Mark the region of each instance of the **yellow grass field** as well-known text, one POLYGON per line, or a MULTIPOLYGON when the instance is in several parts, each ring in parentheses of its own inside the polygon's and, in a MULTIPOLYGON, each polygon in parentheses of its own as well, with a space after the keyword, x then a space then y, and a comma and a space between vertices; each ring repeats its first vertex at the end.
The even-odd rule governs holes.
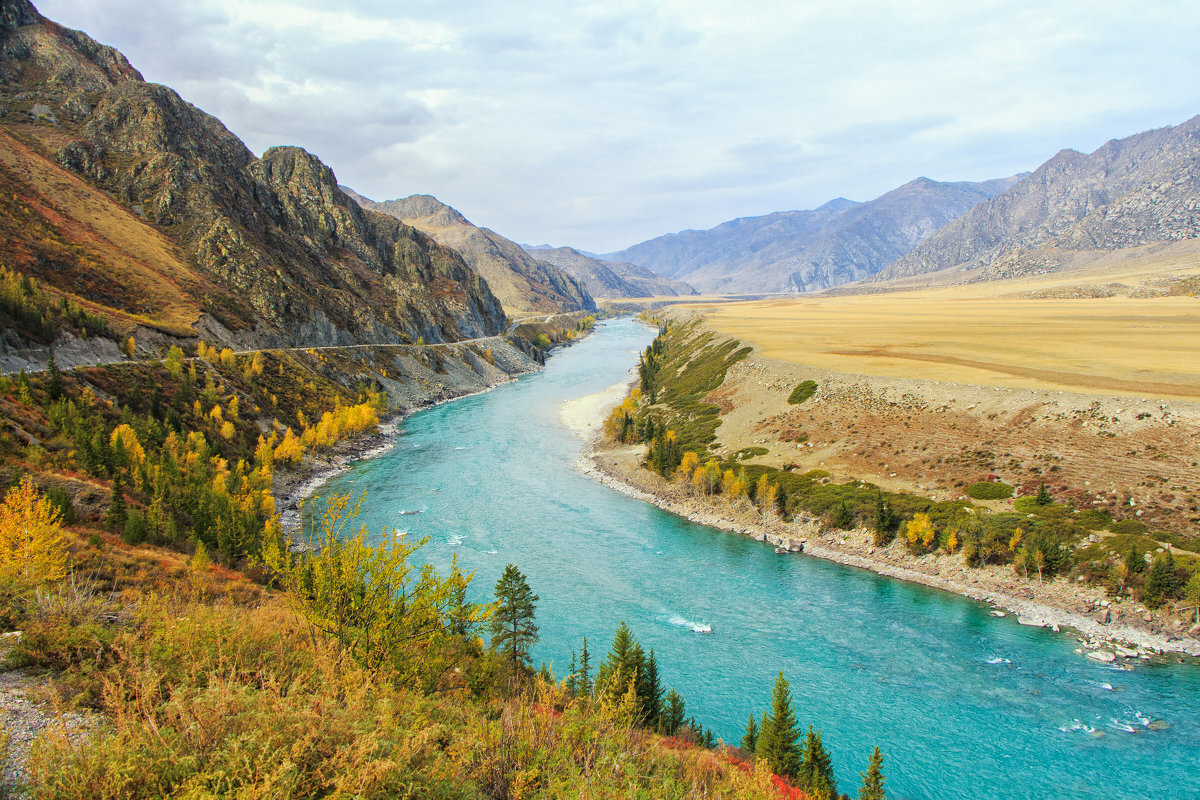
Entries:
MULTIPOLYGON (((876 295, 818 296, 729 303, 692 303, 683 307, 701 310, 711 326, 754 345, 766 357, 852 373, 979 384, 1078 391, 1116 395, 1200 399, 1200 298, 1183 296, 1145 298, 1113 297, 1097 299, 1029 299, 1028 292, 1074 285, 1093 285, 1118 279, 1112 270, 1098 269, 1021 280, 946 287, 876 295)), ((1123 276, 1134 285, 1167 275, 1198 274, 1195 259, 1152 259, 1132 270, 1127 263, 1123 276)))

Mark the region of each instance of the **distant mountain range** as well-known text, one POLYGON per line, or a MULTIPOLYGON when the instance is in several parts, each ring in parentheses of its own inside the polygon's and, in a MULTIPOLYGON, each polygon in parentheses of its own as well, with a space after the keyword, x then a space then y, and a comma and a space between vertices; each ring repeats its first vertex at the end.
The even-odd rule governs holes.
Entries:
POLYGON ((595 301, 583 283, 551 264, 531 256, 517 244, 489 229, 476 226, 455 209, 432 196, 420 194, 388 201, 373 201, 343 186, 343 190, 365 209, 389 216, 417 229, 460 254, 467 263, 484 278, 507 312, 553 312, 596 309, 595 301))
POLYGON ((535 257, 553 264, 583 283, 594 296, 609 299, 622 298, 666 297, 696 295, 696 291, 686 283, 665 278, 643 267, 628 263, 604 261, 594 255, 568 247, 555 248, 548 245, 531 246, 523 245, 524 249, 535 257))
POLYGON ((1117 250, 1155 243, 1193 239, 1200 236, 1200 115, 1178 126, 1156 129, 1107 143, 1089 155, 1064 149, 1013 188, 980 204, 947 225, 878 275, 880 280, 952 269, 968 272, 971 279, 984 280, 1057 269, 1060 259, 1056 251, 1117 250))
POLYGON ((870 277, 909 251, 948 222, 977 204, 1017 184, 1025 175, 987 181, 944 183, 921 177, 864 204, 839 198, 812 210, 779 212, 761 216, 735 219, 704 231, 691 230, 662 236, 604 256, 606 260, 630 262, 648 268, 664 276, 686 282, 702 292, 731 293, 808 291, 822 289, 870 277))

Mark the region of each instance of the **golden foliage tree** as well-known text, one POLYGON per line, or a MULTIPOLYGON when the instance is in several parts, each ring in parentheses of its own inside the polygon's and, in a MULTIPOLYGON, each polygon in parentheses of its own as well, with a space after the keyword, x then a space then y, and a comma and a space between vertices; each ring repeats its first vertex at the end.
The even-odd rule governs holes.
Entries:
POLYGON ((30 478, 26 476, 17 486, 9 490, 0 509, 0 575, 37 582, 57 580, 67 574, 67 551, 61 535, 59 511, 36 490, 30 478))

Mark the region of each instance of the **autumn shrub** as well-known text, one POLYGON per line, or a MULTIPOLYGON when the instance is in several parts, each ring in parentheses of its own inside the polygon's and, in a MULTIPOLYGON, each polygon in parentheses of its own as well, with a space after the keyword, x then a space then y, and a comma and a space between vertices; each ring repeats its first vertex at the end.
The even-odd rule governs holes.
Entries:
POLYGON ((796 386, 789 396, 787 402, 792 405, 796 405, 801 404, 812 397, 816 392, 818 388, 818 384, 812 380, 805 380, 796 386))
POLYGON ((998 481, 986 481, 969 485, 966 489, 966 494, 973 499, 984 500, 1006 499, 1012 497, 1014 491, 1012 486, 998 481))

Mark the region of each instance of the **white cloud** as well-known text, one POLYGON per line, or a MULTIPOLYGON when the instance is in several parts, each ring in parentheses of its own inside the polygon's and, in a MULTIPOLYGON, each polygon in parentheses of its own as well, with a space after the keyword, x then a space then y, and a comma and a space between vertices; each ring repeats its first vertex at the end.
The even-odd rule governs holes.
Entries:
POLYGON ((387 198, 418 192, 435 194, 476 221, 518 240, 572 244, 592 250, 613 250, 663 232, 712 225, 732 217, 815 206, 838 195, 867 200, 920 174, 944 180, 981 179, 1033 168, 1062 147, 1092 150, 1107 139, 1186 119, 1200 110, 1194 76, 1200 72, 1200 11, 1192 3, 1103 0, 952 2, 743 3, 685 0, 667 2, 515 3, 349 0, 336 8, 311 0, 247 3, 236 0, 164 0, 151 6, 132 0, 44 0, 41 12, 123 50, 148 79, 165 83, 222 120, 258 153, 272 144, 299 144, 316 152, 349 184, 370 197, 387 198))

